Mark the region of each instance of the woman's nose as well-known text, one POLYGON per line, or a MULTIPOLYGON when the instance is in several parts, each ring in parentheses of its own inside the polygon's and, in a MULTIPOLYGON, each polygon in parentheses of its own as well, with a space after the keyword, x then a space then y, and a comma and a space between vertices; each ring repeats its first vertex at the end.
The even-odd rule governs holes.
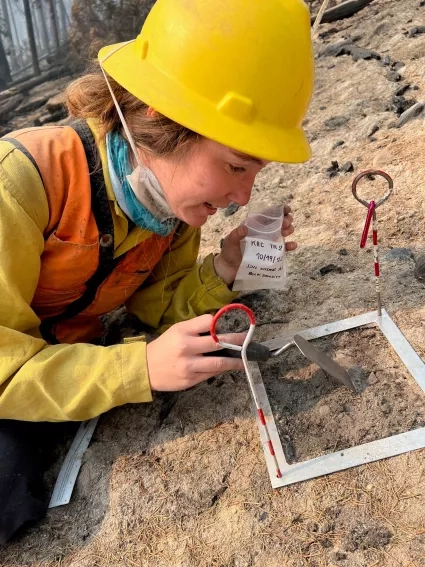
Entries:
POLYGON ((232 189, 231 193, 228 196, 231 201, 241 206, 247 205, 250 199, 252 191, 253 186, 253 182, 247 186, 246 184, 232 189))

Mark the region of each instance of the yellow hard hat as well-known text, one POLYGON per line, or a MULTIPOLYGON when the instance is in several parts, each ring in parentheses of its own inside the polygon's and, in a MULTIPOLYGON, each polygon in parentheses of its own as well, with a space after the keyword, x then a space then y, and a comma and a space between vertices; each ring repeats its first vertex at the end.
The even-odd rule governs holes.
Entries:
POLYGON ((99 60, 106 72, 126 90, 168 118, 214 141, 261 159, 294 163, 306 161, 312 153, 301 125, 309 104, 313 86, 314 72, 314 60, 312 51, 309 12, 304 0, 157 0, 146 20, 139 36, 134 41, 103 47, 99 53, 99 60))

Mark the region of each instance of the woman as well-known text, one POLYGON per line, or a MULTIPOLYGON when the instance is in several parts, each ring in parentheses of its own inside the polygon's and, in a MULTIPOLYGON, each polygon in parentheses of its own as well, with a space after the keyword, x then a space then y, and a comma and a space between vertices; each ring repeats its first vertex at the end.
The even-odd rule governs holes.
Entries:
MULTIPOLYGON (((99 56, 101 72, 88 74, 70 85, 67 95, 70 114, 79 121, 64 127, 34 128, 12 133, 0 142, 0 264, 0 450, 3 457, 0 466, 0 542, 5 542, 22 526, 43 516, 47 507, 41 479, 60 428, 58 422, 87 420, 121 404, 151 401, 151 391, 184 390, 222 371, 243 369, 240 359, 201 356, 217 349, 208 332, 212 313, 236 297, 230 290, 241 260, 240 241, 246 234, 241 226, 226 236, 220 253, 196 265, 202 224, 230 202, 247 205, 256 174, 270 161, 300 162, 310 158, 308 143, 300 126, 310 100, 313 78, 309 15, 303 0, 272 0, 248 3, 244 0, 157 0, 137 40, 101 49, 99 56), (160 332, 160 337, 146 345, 142 337, 126 345, 99 346, 100 316, 123 304, 147 326, 160 332)), ((294 231, 288 208, 282 233, 286 237, 294 231)), ((226 337, 229 342, 243 340, 241 335, 226 337)))

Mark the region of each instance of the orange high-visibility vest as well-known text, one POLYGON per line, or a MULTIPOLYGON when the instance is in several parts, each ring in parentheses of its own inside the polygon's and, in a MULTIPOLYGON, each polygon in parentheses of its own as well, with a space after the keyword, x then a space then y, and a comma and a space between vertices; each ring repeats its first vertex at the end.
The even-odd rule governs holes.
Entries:
POLYGON ((84 122, 77 122, 70 126, 57 126, 19 130, 2 139, 11 142, 28 157, 37 169, 43 182, 49 206, 49 222, 44 234, 45 244, 41 259, 40 276, 31 306, 41 320, 40 331, 49 343, 64 343, 87 342, 101 336, 102 328, 100 317, 123 304, 144 282, 171 243, 175 230, 167 238, 153 234, 118 258, 114 259, 114 233, 113 222, 102 171, 91 131, 84 122))

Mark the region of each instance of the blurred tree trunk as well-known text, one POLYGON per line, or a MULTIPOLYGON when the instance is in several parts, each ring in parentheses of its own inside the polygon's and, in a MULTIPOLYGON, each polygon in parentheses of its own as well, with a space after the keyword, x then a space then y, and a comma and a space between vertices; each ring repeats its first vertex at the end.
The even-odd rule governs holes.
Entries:
POLYGON ((11 78, 10 69, 3 43, 1 36, 0 37, 0 90, 4 90, 9 82, 11 82, 11 78))
POLYGON ((42 57, 43 53, 43 48, 40 36, 39 20, 38 22, 36 7, 34 2, 33 4, 33 25, 35 38, 37 53, 40 58, 42 57))
POLYGON ((40 70, 35 40, 33 23, 29 0, 23 0, 25 17, 28 37, 29 45, 31 54, 33 70, 35 75, 41 75, 40 70))
POLYGON ((23 67, 23 62, 22 51, 21 47, 20 40, 17 30, 15 18, 13 10, 11 3, 12 0, 6 0, 11 21, 14 34, 14 44, 16 49, 16 53, 19 65, 23 67))
POLYGON ((60 45, 59 34, 56 14, 55 5, 55 0, 47 0, 47 1, 49 8, 50 15, 51 27, 54 43, 55 51, 59 51, 60 45))
POLYGON ((35 0, 34 5, 36 15, 36 19, 40 33, 40 37, 43 50, 49 55, 51 54, 50 46, 48 36, 48 31, 47 29, 45 12, 43 8, 43 4, 42 0, 35 0))
POLYGON ((1 0, 1 10, 3 18, 3 22, 5 27, 4 31, 4 35, 6 47, 10 58, 12 72, 18 68, 15 47, 13 40, 11 25, 10 21, 8 8, 6 0, 1 0))
POLYGON ((67 20, 68 18, 65 6, 63 0, 58 0, 59 6, 59 12, 61 25, 61 29, 62 41, 64 43, 67 41, 68 37, 67 24, 67 20))

